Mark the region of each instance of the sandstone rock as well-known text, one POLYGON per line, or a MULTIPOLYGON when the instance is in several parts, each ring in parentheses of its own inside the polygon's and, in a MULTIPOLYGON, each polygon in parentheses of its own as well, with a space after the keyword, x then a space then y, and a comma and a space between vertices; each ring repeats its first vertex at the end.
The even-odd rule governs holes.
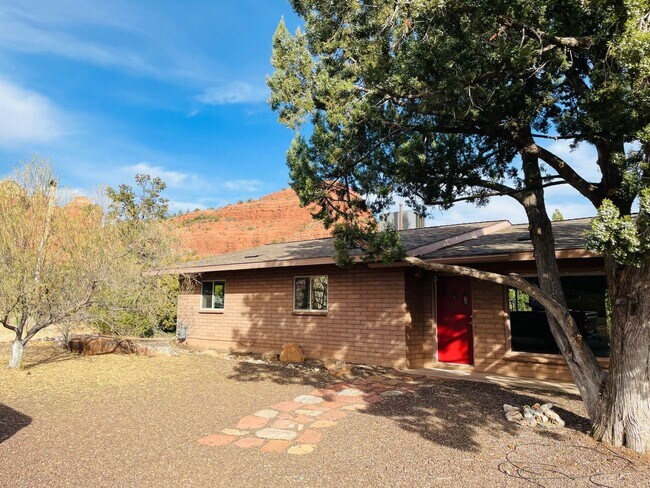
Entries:
POLYGON ((274 418, 278 415, 278 411, 270 409, 266 409, 255 412, 253 415, 258 417, 270 419, 274 418))
POLYGON ((324 402, 324 398, 312 395, 301 395, 293 399, 296 402, 306 404, 316 404, 324 402))
POLYGON ((546 412, 546 415, 551 422, 561 427, 565 427, 565 423, 561 417, 555 412, 551 410, 550 410, 546 412))
POLYGON ((539 410, 541 406, 539 403, 535 403, 532 407, 532 409, 537 410, 539 410))
POLYGON ((293 440, 298 434, 294 431, 284 429, 274 428, 265 428, 260 430, 256 434, 256 436, 262 438, 266 439, 281 440, 293 440))
POLYGON ((315 447, 315 445, 311 444, 301 444, 303 445, 292 446, 286 451, 290 454, 297 455, 301 455, 308 454, 314 451, 315 447))
POLYGON ((268 351, 261 354, 261 359, 268 362, 274 362, 278 361, 278 355, 279 354, 274 351, 268 351))
POLYGON ((295 409, 295 413, 299 415, 304 415, 310 417, 316 417, 322 414, 324 412, 320 410, 317 410, 297 409, 296 411, 295 409))
POLYGON ((404 392, 399 390, 390 390, 379 393, 382 396, 400 396, 404 394, 404 392))
POLYGON ((518 408, 511 405, 505 404, 504 403, 503 408, 504 412, 508 413, 507 412, 515 410, 515 411, 519 411, 519 409, 518 408))
POLYGON ((222 434, 233 436, 242 436, 246 435, 250 432, 249 431, 236 429, 228 428, 221 430, 222 434))
POLYGON ((280 354, 280 361, 284 363, 299 363, 304 362, 305 356, 300 347, 297 343, 289 343, 285 344, 280 354))
POLYGON ((360 390, 355 388, 348 388, 341 390, 339 393, 340 396, 362 396, 364 392, 360 390))
POLYGON ((518 422, 524 419, 523 415, 520 412, 516 411, 511 411, 506 414, 506 419, 510 422, 518 422))
POLYGON ((541 411, 545 413, 552 409, 555 406, 551 403, 547 403, 540 406, 540 411, 541 411))
POLYGON ((529 427, 534 427, 537 425, 537 421, 532 417, 528 417, 530 418, 524 418, 524 419, 520 421, 520 425, 526 426, 529 427))
POLYGON ((82 335, 71 338, 69 342, 69 351, 84 355, 98 355, 116 353, 120 353, 129 354, 138 353, 138 346, 134 344, 131 340, 112 337, 93 335, 82 335))
POLYGON ((324 367, 328 370, 329 374, 337 378, 347 377, 350 374, 352 367, 343 361, 339 360, 325 359, 324 362, 324 367))

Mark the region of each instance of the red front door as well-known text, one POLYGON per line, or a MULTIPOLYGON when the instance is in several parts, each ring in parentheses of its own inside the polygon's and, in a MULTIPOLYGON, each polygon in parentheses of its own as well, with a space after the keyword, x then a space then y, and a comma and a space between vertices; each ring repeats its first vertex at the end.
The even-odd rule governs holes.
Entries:
POLYGON ((438 357, 439 362, 466 364, 473 364, 472 304, 471 299, 471 282, 468 277, 444 276, 437 279, 437 323, 438 357))

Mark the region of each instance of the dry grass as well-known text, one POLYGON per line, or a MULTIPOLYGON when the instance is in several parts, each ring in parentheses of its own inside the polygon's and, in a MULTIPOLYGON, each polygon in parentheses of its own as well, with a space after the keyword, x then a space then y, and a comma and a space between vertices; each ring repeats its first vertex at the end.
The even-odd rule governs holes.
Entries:
MULTIPOLYGON (((645 459, 623 452, 635 464, 629 469, 610 461, 611 454, 589 438, 581 402, 575 397, 535 391, 506 389, 494 385, 436 380, 418 396, 400 397, 373 406, 369 411, 350 416, 328 431, 315 453, 305 456, 262 453, 257 450, 241 450, 235 447, 213 448, 198 444, 197 439, 235 425, 239 418, 324 385, 329 380, 325 375, 310 375, 280 367, 229 361, 202 354, 184 354, 174 357, 110 356, 78 357, 58 349, 51 343, 35 342, 26 348, 26 369, 8 372, 9 343, 0 343, 0 486, 267 486, 271 485, 310 486, 533 486, 499 471, 506 459, 513 446, 520 446, 516 454, 578 474, 603 467, 610 471, 594 480, 612 486, 648 486, 650 470, 645 459), (535 400, 553 401, 569 428, 551 431, 526 429, 505 422, 501 408, 502 403, 519 404, 535 400)), ((538 486, 596 486, 587 479, 543 481, 538 486)))

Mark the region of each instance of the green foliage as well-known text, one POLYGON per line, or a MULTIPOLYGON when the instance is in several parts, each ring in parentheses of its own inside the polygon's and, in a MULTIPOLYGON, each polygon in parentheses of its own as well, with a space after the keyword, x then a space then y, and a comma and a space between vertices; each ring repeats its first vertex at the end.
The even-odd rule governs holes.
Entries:
POLYGON ((178 280, 171 276, 154 274, 156 270, 181 259, 179 251, 177 229, 171 221, 166 220, 168 208, 167 200, 160 195, 167 185, 158 178, 152 178, 147 175, 137 175, 136 179, 137 193, 128 185, 120 185, 119 191, 106 190, 111 201, 106 223, 113 230, 116 237, 114 245, 121 258, 112 264, 112 271, 116 277, 112 286, 104 288, 93 310, 92 324, 101 331, 124 335, 149 336, 156 330, 173 331, 176 320, 176 303, 179 290, 178 280))
POLYGON ((614 206, 611 201, 605 200, 599 210, 597 216, 592 222, 592 229, 587 235, 587 247, 592 250, 612 256, 618 263, 640 266, 650 255, 650 188, 646 188, 642 192, 640 199, 640 214, 636 217, 628 215, 621 215, 619 209, 614 206))
POLYGON ((552 221, 556 222, 559 221, 563 221, 564 219, 563 215, 559 209, 555 209, 552 215, 552 221))
POLYGON ((139 174, 135 176, 136 184, 136 189, 126 184, 120 184, 117 190, 108 187, 106 191, 110 201, 109 216, 115 219, 133 221, 163 219, 167 217, 169 207, 167 199, 162 197, 161 194, 166 188, 166 184, 158 177, 153 178, 148 175, 139 174))
POLYGON ((280 122, 297 131, 287 155, 292 187, 297 191, 302 204, 316 203, 320 209, 314 214, 328 226, 340 224, 339 239, 346 232, 354 237, 360 216, 378 214, 392 205, 397 194, 420 215, 432 206, 448 208, 461 198, 484 205, 492 195, 510 195, 519 199, 541 186, 563 180, 574 186, 598 208, 606 197, 625 215, 629 215, 635 199, 643 189, 641 165, 648 151, 625 151, 625 144, 650 145, 650 72, 648 68, 648 0, 550 0, 472 1, 432 0, 397 2, 390 0, 293 0, 291 4, 304 21, 304 30, 291 35, 282 21, 274 34, 272 63, 276 70, 268 80, 271 107, 278 112, 280 122), (559 160, 544 137, 557 137, 575 144, 590 144, 597 147, 600 158, 592 163, 606 176, 601 182, 586 182, 570 171, 570 162, 559 160), (523 153, 543 161, 541 180, 529 181, 523 173, 519 156, 523 153))

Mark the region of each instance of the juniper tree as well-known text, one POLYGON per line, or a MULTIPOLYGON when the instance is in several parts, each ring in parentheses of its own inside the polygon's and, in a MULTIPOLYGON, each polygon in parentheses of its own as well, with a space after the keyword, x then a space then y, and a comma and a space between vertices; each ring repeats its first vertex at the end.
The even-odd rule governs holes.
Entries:
MULTIPOLYGON (((281 20, 273 39, 270 103, 282 123, 297 132, 287 154, 291 183, 304 204, 318 203, 317 217, 336 228, 337 249, 343 263, 349 241, 364 242, 370 253, 393 259, 400 256, 399 243, 393 234, 378 234, 372 222, 358 217, 385 210, 398 194, 421 214, 433 206, 448 209, 461 199, 483 205, 493 196, 508 195, 522 205, 527 215, 541 290, 530 290, 544 300, 552 333, 579 389, 597 438, 643 452, 650 452, 650 245, 647 240, 650 205, 650 1, 646 0, 334 0, 290 0, 295 12, 304 20, 304 29, 291 34, 281 20), (545 207, 544 188, 568 184, 599 211, 588 243, 592 249, 603 253, 612 311, 610 368, 604 372, 583 340, 566 307, 557 266, 551 222, 545 207), (571 160, 553 152, 549 143, 560 140, 593 146, 598 154, 591 163, 602 175, 592 182, 581 175, 571 160), (641 203, 638 215, 631 214, 636 199, 641 203)), ((462 268, 434 265, 439 269, 504 283, 509 279, 462 268)), ((433 266, 409 257, 411 264, 433 266)))

